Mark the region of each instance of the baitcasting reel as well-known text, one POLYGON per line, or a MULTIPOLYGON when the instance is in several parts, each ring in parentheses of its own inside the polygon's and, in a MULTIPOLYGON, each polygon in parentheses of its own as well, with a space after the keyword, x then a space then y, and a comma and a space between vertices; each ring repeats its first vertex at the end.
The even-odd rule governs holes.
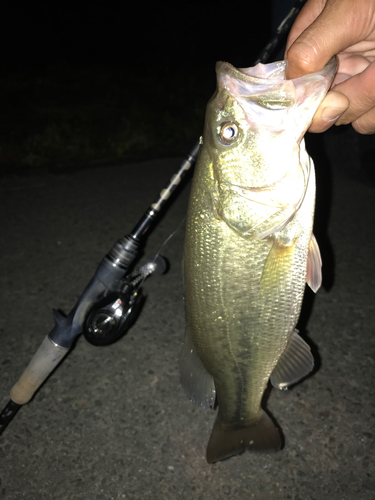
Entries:
POLYGON ((83 334, 87 341, 93 345, 98 346, 102 346, 112 344, 121 338, 135 322, 142 308, 145 298, 143 294, 141 286, 146 278, 152 274, 163 274, 167 268, 167 263, 163 257, 157 256, 152 258, 139 269, 132 272, 121 282, 118 291, 111 294, 94 306, 94 307, 88 315, 84 325, 83 334))

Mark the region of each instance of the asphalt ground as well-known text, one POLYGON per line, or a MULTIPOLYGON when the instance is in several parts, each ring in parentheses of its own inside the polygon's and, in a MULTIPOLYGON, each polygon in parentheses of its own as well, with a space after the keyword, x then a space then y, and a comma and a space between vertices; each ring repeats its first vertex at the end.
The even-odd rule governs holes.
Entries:
MULTIPOLYGON (((181 267, 184 234, 183 221, 186 212, 189 185, 180 193, 148 239, 146 254, 156 253, 170 234, 177 230, 160 252, 170 261, 169 273, 145 281, 146 302, 136 324, 118 343, 105 347, 93 347, 81 336, 74 348, 28 404, 23 406, 0 438, 0 498, 7 500, 113 500, 183 499, 200 500, 369 500, 375 498, 374 422, 375 418, 373 383, 375 373, 374 308, 375 271, 374 260, 375 235, 373 225, 375 185, 344 175, 336 170, 328 172, 318 166, 317 235, 323 256, 324 286, 316 296, 307 291, 299 329, 313 349, 316 360, 315 373, 287 392, 270 390, 264 403, 283 431, 286 446, 278 453, 267 455, 247 453, 213 465, 207 465, 204 454, 216 413, 194 407, 185 397, 179 385, 178 357, 184 331, 184 312, 181 267)), ((6 405, 10 390, 53 325, 51 307, 67 312, 72 308, 102 258, 118 238, 128 233, 179 165, 179 158, 82 170, 8 177, 1 179, 1 237, 0 286, 1 295, 0 404, 6 405)))

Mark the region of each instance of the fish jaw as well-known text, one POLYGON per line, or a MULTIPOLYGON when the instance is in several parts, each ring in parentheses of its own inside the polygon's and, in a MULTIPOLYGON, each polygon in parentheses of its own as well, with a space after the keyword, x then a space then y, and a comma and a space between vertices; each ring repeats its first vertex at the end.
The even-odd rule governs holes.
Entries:
POLYGON ((337 68, 337 58, 332 58, 322 71, 293 80, 285 80, 286 62, 279 62, 268 65, 259 64, 253 68, 238 70, 228 63, 220 62, 216 64, 217 82, 217 90, 207 107, 204 140, 209 142, 215 167, 221 166, 222 172, 215 173, 218 178, 230 183, 254 188, 258 188, 273 184, 283 178, 288 171, 299 168, 299 144, 310 124, 316 110, 331 84, 337 68), (238 128, 238 138, 231 145, 221 143, 218 131, 228 123, 234 123, 238 128), (241 165, 236 167, 240 157, 241 165), (268 66, 272 67, 266 72, 268 66))
POLYGON ((272 183, 285 174, 286 165, 280 165, 280 159, 287 158, 289 162, 296 143, 298 144, 308 128, 319 104, 329 88, 337 69, 337 60, 333 57, 328 64, 319 72, 291 80, 285 80, 286 61, 281 61, 267 65, 259 64, 254 67, 238 70, 228 63, 219 61, 216 65, 217 81, 217 90, 207 107, 206 123, 204 140, 209 137, 212 148, 219 153, 224 164, 232 159, 232 149, 236 149, 236 154, 241 156, 242 161, 248 162, 253 172, 248 184, 254 187, 272 183), (230 147, 221 144, 217 137, 217 130, 224 122, 237 121, 240 129, 239 139, 230 147))
POLYGON ((260 63, 253 67, 238 69, 225 62, 218 62, 216 68, 218 87, 225 88, 239 103, 243 107, 249 124, 266 124, 284 130, 290 127, 295 131, 297 142, 302 137, 310 125, 313 117, 320 103, 330 87, 337 71, 338 63, 337 58, 333 57, 321 71, 306 75, 299 78, 289 80, 285 80, 287 61, 280 61, 269 64, 260 63), (267 111, 280 111, 272 115, 272 120, 267 120, 267 111))

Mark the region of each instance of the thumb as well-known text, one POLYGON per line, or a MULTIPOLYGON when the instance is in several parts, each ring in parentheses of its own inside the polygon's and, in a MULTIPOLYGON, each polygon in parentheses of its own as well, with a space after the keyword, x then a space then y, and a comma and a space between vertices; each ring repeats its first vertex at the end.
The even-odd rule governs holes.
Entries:
POLYGON ((333 56, 339 54, 341 51, 354 44, 365 36, 364 31, 366 24, 366 18, 368 14, 368 6, 373 3, 366 0, 327 0, 322 12, 316 18, 301 34, 288 49, 286 56, 288 63, 286 74, 287 79, 295 78, 321 70, 333 56))

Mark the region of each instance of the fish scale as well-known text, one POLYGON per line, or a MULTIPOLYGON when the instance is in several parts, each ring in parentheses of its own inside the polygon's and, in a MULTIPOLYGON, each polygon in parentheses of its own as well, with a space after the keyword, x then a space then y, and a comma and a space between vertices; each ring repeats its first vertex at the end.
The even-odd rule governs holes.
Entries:
POLYGON ((256 78, 257 71, 261 74, 267 73, 261 63, 249 73, 239 71, 226 63, 217 64, 218 88, 207 107, 203 141, 194 174, 188 211, 184 252, 184 279, 186 306, 186 332, 180 363, 182 384, 188 397, 200 406, 213 407, 216 395, 218 412, 207 450, 207 461, 214 462, 242 452, 247 448, 261 451, 276 450, 281 447, 281 434, 260 405, 269 379, 278 389, 284 389, 311 371, 313 362, 309 347, 299 336, 295 329, 300 312, 306 281, 320 283, 320 254, 312 232, 315 197, 314 165, 306 153, 302 137, 310 122, 317 106, 327 91, 335 72, 336 61, 332 60, 322 72, 293 81, 284 81, 279 74, 283 63, 277 63, 277 78, 256 78))

